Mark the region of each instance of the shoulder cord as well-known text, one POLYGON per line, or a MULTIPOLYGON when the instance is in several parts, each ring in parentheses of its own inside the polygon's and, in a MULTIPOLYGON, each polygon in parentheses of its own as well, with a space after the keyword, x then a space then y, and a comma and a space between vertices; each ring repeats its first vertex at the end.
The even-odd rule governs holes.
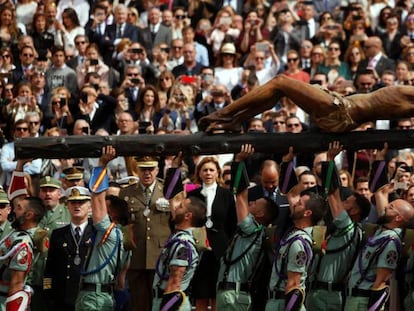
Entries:
MULTIPOLYGON (((287 260, 286 260, 284 255, 289 253, 290 249, 290 248, 295 241, 300 241, 304 247, 305 251, 307 255, 307 261, 306 266, 310 266, 309 265, 312 260, 312 246, 311 242, 299 235, 297 235, 289 239, 282 244, 282 240, 279 245, 278 249, 276 253, 277 254, 279 253, 281 246, 288 244, 288 247, 283 255, 282 253, 282 262, 280 272, 277 266, 277 256, 275 256, 274 264, 275 270, 276 275, 278 276, 278 280, 276 285, 275 288, 279 286, 281 281, 287 279, 287 274, 283 274, 282 272, 287 266, 287 260)), ((294 229, 296 230, 300 230, 304 232, 308 235, 307 232, 301 229, 294 229)))
MULTIPOLYGON (((223 282, 227 282, 227 278, 229 273, 230 267, 242 259, 255 244, 263 231, 264 226, 260 225, 254 230, 254 232, 247 235, 240 234, 241 229, 238 229, 231 242, 223 257, 223 262, 226 266, 224 274, 223 282), (256 235, 254 239, 249 245, 242 253, 234 259, 232 261, 231 259, 237 239, 240 237, 250 237, 254 235, 256 235)), ((258 260, 256 260, 254 270, 258 265, 258 260)), ((250 280, 252 276, 250 276, 249 278, 249 282, 250 280)), ((256 259, 259 259, 259 255, 258 258, 256 259)))
POLYGON ((354 232, 352 236, 346 243, 339 247, 334 249, 326 249, 326 254, 331 254, 336 253, 342 251, 352 244, 350 243, 354 242, 356 237, 357 237, 357 233, 358 229, 357 230, 356 225, 353 221, 351 224, 342 230, 341 231, 339 234, 334 236, 338 236, 346 234, 349 231, 354 228, 354 232))
POLYGON ((393 242, 396 246, 399 255, 401 252, 401 243, 400 238, 396 239, 388 237, 384 237, 379 239, 379 241, 374 241, 370 238, 367 242, 365 246, 360 250, 358 257, 358 266, 359 272, 361 276, 359 280, 356 283, 357 286, 365 280, 372 282, 376 279, 368 278, 367 275, 368 271, 371 266, 377 259, 380 253, 382 252, 389 242, 393 242), (367 246, 374 246, 376 245, 380 245, 374 252, 367 265, 365 269, 362 268, 363 264, 362 259, 362 255, 367 246))
MULTIPOLYGON (((87 271, 88 266, 93 252, 94 247, 92 246, 91 250, 88 256, 88 258, 85 264, 85 268, 81 270, 81 276, 85 276, 97 273, 98 272, 103 269, 106 265, 108 265, 111 259, 114 255, 117 249, 119 248, 120 244, 120 235, 119 230, 115 230, 116 234, 116 245, 113 249, 110 254, 101 265, 94 269, 90 271, 87 271)), ((94 245, 96 241, 92 242, 91 244, 94 245)), ((94 241, 96 236, 95 234, 94 241)))
POLYGON ((249 287, 252 283, 253 279, 258 272, 261 265, 263 261, 266 256, 266 246, 265 244, 268 237, 267 236, 265 232, 265 230, 263 230, 262 233, 262 241, 261 246, 253 267, 252 272, 248 279, 247 283, 249 284, 249 287))
POLYGON ((195 247, 194 243, 189 240, 179 238, 184 235, 189 235, 184 231, 179 231, 172 236, 165 244, 163 248, 169 251, 166 258, 163 262, 162 267, 162 271, 160 271, 159 266, 160 266, 161 256, 158 257, 156 264, 156 269, 155 271, 159 278, 159 281, 156 287, 160 287, 162 281, 167 280, 169 276, 168 272, 168 268, 167 266, 176 249, 183 244, 186 249, 189 260, 189 265, 188 263, 187 269, 190 267, 193 260, 192 255, 192 248, 196 248, 195 247))

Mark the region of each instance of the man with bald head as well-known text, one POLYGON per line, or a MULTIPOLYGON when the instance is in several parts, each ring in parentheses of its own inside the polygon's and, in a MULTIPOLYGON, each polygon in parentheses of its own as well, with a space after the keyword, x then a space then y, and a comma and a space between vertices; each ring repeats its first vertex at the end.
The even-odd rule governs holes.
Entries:
POLYGON ((348 285, 348 295, 346 298, 345 311, 366 310, 381 310, 386 303, 389 295, 389 280, 397 267, 401 256, 402 238, 402 231, 407 226, 414 215, 414 210, 412 205, 408 202, 399 198, 388 203, 388 195, 393 191, 393 187, 389 183, 375 192, 376 202, 379 216, 378 221, 379 226, 372 237, 369 238, 356 259, 352 268, 348 285))
POLYGON ((382 42, 380 38, 376 36, 372 36, 367 39, 364 44, 364 48, 366 59, 361 61, 358 68, 358 72, 364 72, 367 68, 371 69, 375 69, 379 77, 380 77, 385 70, 390 70, 395 71, 395 64, 393 60, 384 55, 382 51, 383 47, 382 42))

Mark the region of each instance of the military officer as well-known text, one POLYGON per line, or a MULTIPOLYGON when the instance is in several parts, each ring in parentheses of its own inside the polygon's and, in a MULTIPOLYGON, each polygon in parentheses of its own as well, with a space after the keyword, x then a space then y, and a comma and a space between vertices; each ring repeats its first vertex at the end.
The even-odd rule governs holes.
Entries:
POLYGON ((32 291, 30 288, 25 286, 26 280, 34 259, 36 256, 34 252, 34 237, 39 221, 45 212, 45 208, 41 201, 37 198, 31 197, 18 197, 13 201, 14 207, 15 219, 12 225, 14 230, 1 240, 0 245, 0 310, 25 310, 29 307, 30 295, 32 291))
POLYGON ((84 173, 85 169, 83 167, 79 166, 71 166, 73 167, 68 167, 62 170, 62 181, 63 189, 65 190, 71 187, 76 186, 84 186, 84 173))
POLYGON ((154 296, 152 306, 152 311, 165 310, 170 310, 191 311, 191 304, 187 296, 190 283, 194 275, 199 258, 193 233, 194 227, 199 227, 204 225, 206 218, 206 204, 199 197, 193 196, 186 198, 180 195, 183 190, 179 165, 181 161, 181 156, 176 158, 173 164, 174 168, 168 169, 166 179, 166 187, 165 196, 171 199, 171 214, 175 229, 165 244, 156 263, 156 271, 153 284, 154 296))
POLYGON ((307 190, 301 193, 299 201, 290 205, 290 213, 294 226, 286 231, 279 243, 276 253, 275 263, 273 267, 269 285, 269 299, 266 305, 266 311, 284 311, 286 306, 292 307, 292 310, 306 310, 303 304, 305 294, 304 294, 308 268, 312 260, 313 255, 312 250, 312 234, 313 226, 324 216, 325 210, 325 203, 323 198, 316 194, 307 190))
POLYGON ((2 190, 0 190, 0 242, 12 229, 11 224, 8 219, 8 217, 11 211, 11 208, 10 203, 7 196, 7 193, 2 190))
MULTIPOLYGON (((92 192, 91 201, 92 215, 93 225, 96 230, 96 234, 93 239, 85 265, 81 273, 80 290, 76 300, 75 310, 80 311, 84 310, 89 311, 94 310, 105 311, 114 310, 114 303, 113 292, 115 283, 122 284, 117 279, 119 272, 124 269, 126 262, 125 253, 122 241, 123 237, 122 231, 109 218, 105 197, 109 182, 106 166, 109 161, 115 158, 115 149, 111 146, 107 146, 102 149, 102 155, 99 160, 99 167, 95 167, 92 171, 90 182, 90 187, 92 192)), ((86 188, 80 187, 73 187, 66 190, 72 194, 67 197, 86 197, 90 194, 86 188)))
MULTIPOLYGON (((217 288, 218 288, 216 306, 218 310, 251 310, 250 283, 257 264, 259 264, 259 257, 261 253, 267 251, 262 249, 265 236, 264 226, 269 225, 277 215, 279 209, 275 202, 267 198, 260 198, 253 202, 248 202, 248 187, 249 183, 248 179, 241 186, 240 182, 238 186, 233 185, 233 190, 237 193, 236 198, 236 210, 238 221, 238 228, 233 239, 221 260, 217 288)), ((236 176, 238 170, 244 170, 244 160, 253 154, 253 149, 250 144, 241 146, 241 152, 236 155, 235 161, 232 165, 232 176, 236 176)))
POLYGON ((92 241, 92 237, 94 230, 91 221, 88 221, 88 214, 91 199, 89 195, 80 189, 73 191, 68 194, 67 207, 71 216, 69 225, 53 230, 50 240, 50 245, 44 275, 43 284, 43 288, 48 300, 49 310, 71 311, 75 310, 75 301, 78 293, 81 268, 84 264, 88 249, 92 241))
POLYGON ((334 142, 330 144, 327 154, 327 161, 322 162, 322 185, 329 185, 328 193, 328 201, 333 221, 333 231, 328 235, 327 241, 325 255, 320 258, 315 273, 317 278, 312 282, 312 286, 307 295, 306 307, 308 311, 313 310, 322 310, 335 311, 342 310, 343 304, 342 298, 345 288, 344 280, 347 276, 352 267, 353 262, 349 259, 355 258, 362 238, 362 227, 359 226, 360 221, 368 216, 370 209, 370 202, 363 196, 350 190, 340 187, 339 175, 335 166, 334 158, 342 149, 339 142, 334 142), (328 174, 330 168, 333 174, 328 174))
POLYGON ((165 242, 168 238, 171 232, 169 224, 170 212, 168 205, 168 201, 163 197, 163 185, 162 181, 156 178, 159 170, 157 158, 146 156, 136 158, 137 173, 140 181, 125 188, 121 188, 119 197, 127 201, 130 214, 130 223, 133 227, 133 233, 137 248, 133 250, 130 266, 127 275, 128 282, 131 294, 131 303, 133 311, 147 311, 151 310, 152 298, 152 286, 155 270, 155 264, 165 242))

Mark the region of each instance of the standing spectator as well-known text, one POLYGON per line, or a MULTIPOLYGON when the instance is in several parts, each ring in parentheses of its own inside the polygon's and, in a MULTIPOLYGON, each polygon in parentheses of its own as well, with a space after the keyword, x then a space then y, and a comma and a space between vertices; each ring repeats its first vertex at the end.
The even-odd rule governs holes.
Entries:
POLYGON ((140 91, 139 99, 135 108, 135 115, 138 122, 138 128, 141 133, 153 133, 158 127, 159 122, 161 118, 161 109, 157 91, 154 86, 149 85, 140 91))
POLYGON ((55 24, 56 29, 55 40, 55 45, 61 47, 63 46, 65 50, 69 49, 73 49, 74 45, 74 40, 77 35, 85 35, 85 30, 80 24, 77 13, 74 9, 70 8, 66 8, 62 13, 62 23, 56 21, 55 24))
POLYGON ((58 87, 65 86, 72 94, 76 94, 77 90, 78 90, 75 71, 68 67, 65 63, 65 51, 63 47, 55 47, 52 52, 52 64, 51 68, 46 71, 46 76, 47 86, 50 91, 58 87))
POLYGON ((313 46, 312 42, 308 40, 304 40, 301 45, 300 50, 301 63, 302 69, 310 68, 311 66, 311 53, 313 46))
MULTIPOLYGON (((215 111, 219 110, 223 108, 227 105, 231 103, 231 97, 229 92, 225 86, 220 84, 213 84, 210 88, 206 96, 200 100, 197 104, 197 106, 194 114, 197 121, 203 117, 215 111)), ((210 67, 209 70, 213 70, 210 67)))
POLYGON ((0 72, 4 73, 8 73, 13 71, 17 67, 14 65, 13 56, 13 55, 10 48, 6 47, 0 49, 0 55, 1 59, 0 60, 0 72))
POLYGON ((326 74, 328 78, 328 83, 331 85, 337 77, 342 77, 347 80, 351 80, 351 74, 347 63, 340 60, 341 51, 341 47, 339 42, 335 41, 330 41, 328 48, 327 56, 324 63, 320 64, 317 69, 318 72, 321 72, 326 74))
POLYGON ((23 46, 19 54, 20 64, 16 66, 16 67, 12 72, 12 78, 13 84, 17 84, 20 82, 28 82, 30 78, 30 74, 32 70, 34 62, 35 52, 33 47, 29 46, 23 46))
POLYGON ((354 79, 356 75, 358 68, 360 62, 365 59, 365 55, 364 51, 359 44, 355 44, 350 46, 349 46, 344 55, 344 62, 346 62, 347 63, 350 70, 352 80, 353 79, 354 79))
POLYGON ((29 125, 29 131, 30 137, 39 137, 40 135, 41 121, 41 117, 39 113, 40 112, 32 111, 31 112, 27 112, 24 119, 29 125))
POLYGON ((207 48, 203 45, 196 41, 194 41, 195 35, 194 29, 190 26, 185 26, 182 31, 184 44, 185 43, 192 43, 195 45, 196 53, 196 61, 203 65, 204 66, 209 66, 209 56, 207 48))
POLYGON ((42 13, 37 13, 34 15, 30 34, 33 39, 34 46, 39 55, 43 55, 46 56, 51 50, 54 44, 54 38, 53 34, 52 34, 47 31, 46 16, 42 13))
POLYGON ((0 43, 1 47, 9 47, 13 49, 16 45, 19 38, 22 32, 18 29, 15 15, 14 8, 8 5, 3 5, 0 10, 0 27, 1 31, 0 36, 0 43))
POLYGON ((182 7, 176 7, 173 11, 173 23, 171 27, 172 36, 172 40, 178 38, 182 39, 182 30, 184 26, 190 25, 190 22, 188 18, 187 19, 186 10, 182 7))
POLYGON ((161 181, 155 178, 159 172, 157 158, 147 156, 140 157, 133 161, 134 169, 139 178, 139 182, 125 188, 121 188, 119 197, 127 201, 134 238, 137 246, 132 252, 131 264, 127 274, 131 297, 132 310, 137 311, 150 311, 152 302, 152 287, 155 271, 155 265, 163 244, 168 238, 170 234, 170 229, 169 225, 170 213, 169 209, 163 203, 168 202, 164 199, 163 192, 163 185, 161 181))
POLYGON ((358 72, 362 72, 367 68, 375 69, 376 73, 380 76, 382 75, 383 71, 387 69, 391 70, 395 70, 395 65, 393 60, 389 59, 386 55, 383 54, 382 49, 383 49, 382 42, 379 37, 369 37, 365 42, 364 47, 365 53, 367 58, 365 60, 361 61, 359 65, 358 72))
POLYGON ((75 50, 76 55, 66 62, 66 63, 71 69, 76 70, 76 68, 84 62, 86 58, 86 48, 89 44, 89 41, 87 36, 83 35, 77 35, 74 40, 76 51, 75 50))
POLYGON ((262 50, 257 50, 257 45, 251 47, 251 51, 247 59, 246 58, 246 63, 253 61, 255 72, 259 82, 258 85, 263 85, 271 79, 278 73, 280 66, 280 62, 275 52, 273 45, 266 42, 258 43, 266 47, 262 50), (272 66, 268 68, 265 68, 265 64, 266 54, 270 54, 272 61, 272 66))
POLYGON ((141 68, 136 65, 128 65, 126 69, 125 77, 120 87, 123 88, 128 99, 129 107, 128 111, 132 112, 134 111, 139 97, 139 90, 145 87, 145 83, 142 77, 141 72, 141 68))
POLYGON ((272 118, 273 128, 273 132, 278 133, 282 133, 287 131, 286 126, 286 117, 280 112, 276 112, 272 118))
POLYGON ((302 2, 301 10, 302 14, 301 24, 298 26, 299 30, 299 33, 301 41, 305 40, 309 40, 315 36, 319 28, 319 23, 315 19, 315 12, 313 4, 310 2, 302 2))
MULTIPOLYGON (((6 175, 6 179, 5 183, 6 189, 9 185, 11 180, 12 172, 16 169, 17 161, 15 161, 15 157, 14 142, 10 142, 2 146, 1 158, 0 161, 1 167, 3 171, 6 175)), ((29 137, 29 125, 24 119, 19 119, 14 123, 13 128, 13 139, 29 137)), ((26 173, 30 175, 39 175, 42 161, 39 159, 35 159, 30 162, 28 162, 24 165, 23 170, 26 173)))
POLYGON ((128 11, 126 6, 123 4, 118 4, 114 10, 115 20, 113 24, 107 27, 107 34, 110 39, 115 46, 119 43, 122 38, 129 38, 133 42, 137 42, 138 38, 138 29, 137 27, 127 23, 127 15, 128 11))
POLYGON ((243 30, 240 34, 238 40, 238 45, 242 53, 247 53, 252 45, 253 45, 257 42, 259 42, 268 37, 268 33, 263 33, 266 31, 262 29, 264 23, 263 19, 258 18, 256 11, 252 11, 248 13, 246 18, 244 22, 244 26, 243 30))
POLYGON ((391 14, 387 17, 386 24, 386 32, 380 36, 384 50, 384 52, 390 59, 397 60, 400 58, 402 50, 401 42, 402 34, 399 29, 400 24, 400 20, 398 14, 391 14))
POLYGON ((230 191, 219 186, 221 182, 221 169, 219 163, 215 157, 204 157, 197 165, 195 172, 195 183, 201 185, 201 187, 190 192, 188 196, 205 197, 207 210, 206 215, 207 220, 205 224, 207 233, 207 237, 211 247, 211 251, 204 251, 193 280, 193 296, 196 300, 196 308, 199 310, 208 310, 209 303, 214 309, 215 305, 217 279, 220 266, 220 259, 223 255, 229 242, 235 231, 237 220, 235 212, 235 202, 233 196, 230 191))
POLYGON ((38 3, 36 1, 28 0, 18 0, 16 4, 16 19, 17 23, 20 23, 26 26, 27 25, 31 24, 33 20, 33 16, 34 16, 36 12, 38 7, 38 3))
POLYGON ((170 57, 168 63, 169 68, 173 68, 177 66, 183 64, 184 60, 182 49, 183 49, 183 44, 184 44, 182 39, 174 39, 171 41, 170 52, 170 57))
POLYGON ((64 13, 67 8, 69 8, 76 12, 77 12, 77 16, 79 21, 79 26, 84 27, 87 23, 89 19, 89 14, 90 6, 88 1, 75 0, 73 1, 66 0, 62 0, 58 2, 57 9, 57 15, 56 17, 59 22, 64 22, 65 16, 64 18, 64 13))
POLYGON ((317 68, 320 66, 319 65, 323 63, 325 58, 325 49, 320 45, 316 45, 312 48, 311 53, 311 66, 308 68, 302 69, 309 74, 312 79, 317 72, 317 68))
POLYGON ((304 71, 300 68, 300 60, 298 52, 294 50, 290 50, 287 54, 287 68, 283 73, 283 74, 300 81, 309 83, 310 79, 310 77, 308 73, 304 71))
POLYGON ((239 67, 237 61, 236 48, 233 43, 226 43, 220 48, 220 53, 217 60, 217 65, 215 69, 216 82, 225 85, 228 90, 232 90, 236 85, 240 83, 243 68, 239 67))
POLYGON ((183 75, 192 76, 196 76, 200 74, 202 66, 203 65, 196 61, 196 50, 194 42, 192 43, 185 43, 183 47, 183 50, 184 60, 183 64, 177 66, 173 68, 172 72, 176 78, 183 75))
POLYGON ((102 82, 108 83, 109 75, 109 66, 105 65, 99 53, 98 45, 92 43, 87 46, 85 53, 86 58, 85 58, 82 64, 78 65, 76 69, 77 80, 77 84, 79 88, 83 87, 85 83, 85 78, 86 74, 93 72, 98 74, 102 82))
POLYGON ((161 22, 161 14, 160 10, 156 7, 152 7, 148 13, 148 26, 142 30, 143 42, 145 42, 145 47, 148 54, 151 54, 152 47, 157 45, 161 43, 166 43, 164 44, 170 45, 172 38, 172 33, 168 26, 164 26, 161 22))
POLYGON ((372 91, 377 82, 374 73, 370 70, 366 70, 366 71, 359 73, 356 78, 356 84, 357 92, 360 93, 368 93, 372 91))
POLYGON ((222 9, 218 12, 214 22, 213 29, 210 36, 208 43, 211 44, 213 50, 214 56, 221 52, 221 46, 228 41, 224 41, 225 37, 229 36, 233 38, 233 40, 237 39, 240 33, 238 29, 231 28, 232 18, 228 11, 222 9))

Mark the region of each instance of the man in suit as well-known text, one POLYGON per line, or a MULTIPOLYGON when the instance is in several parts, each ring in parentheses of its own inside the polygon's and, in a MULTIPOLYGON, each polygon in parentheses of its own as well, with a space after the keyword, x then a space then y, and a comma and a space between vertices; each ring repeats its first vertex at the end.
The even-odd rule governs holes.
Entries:
POLYGON ((28 82, 35 58, 33 57, 35 56, 34 49, 32 46, 24 46, 20 51, 19 56, 20 64, 19 66, 18 64, 14 70, 12 70, 12 80, 14 85, 16 85, 20 82, 25 81, 23 82, 28 82))
POLYGON ((0 190, 0 240, 1 240, 10 233, 12 229, 11 224, 8 220, 8 215, 10 214, 11 210, 10 202, 9 201, 6 193, 2 190, 0 190))
POLYGON ((395 71, 395 62, 391 59, 387 58, 387 56, 382 53, 383 46, 380 38, 376 36, 371 36, 365 41, 364 48, 366 59, 361 61, 358 67, 358 73, 363 72, 367 69, 375 69, 376 73, 381 76, 384 70, 390 70, 395 71))
POLYGON ((84 195, 79 191, 70 193, 67 203, 70 216, 70 224, 55 230, 52 233, 44 277, 43 283, 45 292, 48 296, 50 300, 50 310, 72 311, 75 310, 75 300, 78 293, 81 272, 81 268, 84 264, 93 234, 93 227, 90 221, 88 221, 88 211, 90 207, 90 196, 84 195))
POLYGON ((146 51, 150 56, 152 53, 152 47, 156 46, 161 43, 165 43, 170 45, 172 38, 172 33, 170 28, 166 26, 161 23, 161 13, 158 7, 153 7, 149 10, 148 17, 148 27, 144 28, 142 32, 142 40, 145 46, 146 51))
POLYGON ((79 65, 83 63, 86 57, 85 52, 86 54, 86 48, 89 44, 89 40, 87 36, 83 35, 77 35, 74 40, 76 51, 77 49, 77 56, 72 57, 71 59, 66 62, 66 65, 76 71, 76 69, 79 65))
POLYGON ((127 7, 123 4, 118 4, 114 10, 115 19, 115 23, 106 27, 108 36, 112 42, 115 46, 119 43, 122 38, 129 38, 133 42, 138 42, 138 28, 126 22, 127 20, 127 15, 128 11, 127 7))
POLYGON ((298 26, 301 41, 308 40, 309 40, 314 37, 317 32, 319 28, 319 24, 315 19, 315 10, 312 1, 304 1, 306 2, 302 2, 302 18, 300 23, 298 26))
POLYGON ((183 47, 184 63, 173 68, 172 72, 176 78, 182 75, 196 76, 200 74, 201 72, 202 65, 196 61, 196 51, 194 43, 186 43, 183 47))
POLYGON ((272 160, 265 160, 262 165, 260 172, 260 184, 248 189, 248 201, 251 202, 263 197, 268 197, 279 205, 280 209, 279 211, 279 215, 274 224, 277 225, 276 236, 281 236, 281 235, 289 225, 289 204, 286 196, 280 193, 278 185, 279 183, 279 168, 276 162, 272 160))
POLYGON ((155 271, 155 265, 163 245, 170 235, 170 228, 169 223, 170 213, 168 202, 163 195, 163 183, 156 178, 158 171, 158 159, 152 157, 146 156, 137 158, 132 162, 140 181, 120 190, 119 197, 127 201, 130 214, 130 222, 137 248, 132 251, 131 263, 127 275, 131 296, 132 311, 147 311, 151 310, 152 299, 153 295, 152 291, 152 287, 155 271))

